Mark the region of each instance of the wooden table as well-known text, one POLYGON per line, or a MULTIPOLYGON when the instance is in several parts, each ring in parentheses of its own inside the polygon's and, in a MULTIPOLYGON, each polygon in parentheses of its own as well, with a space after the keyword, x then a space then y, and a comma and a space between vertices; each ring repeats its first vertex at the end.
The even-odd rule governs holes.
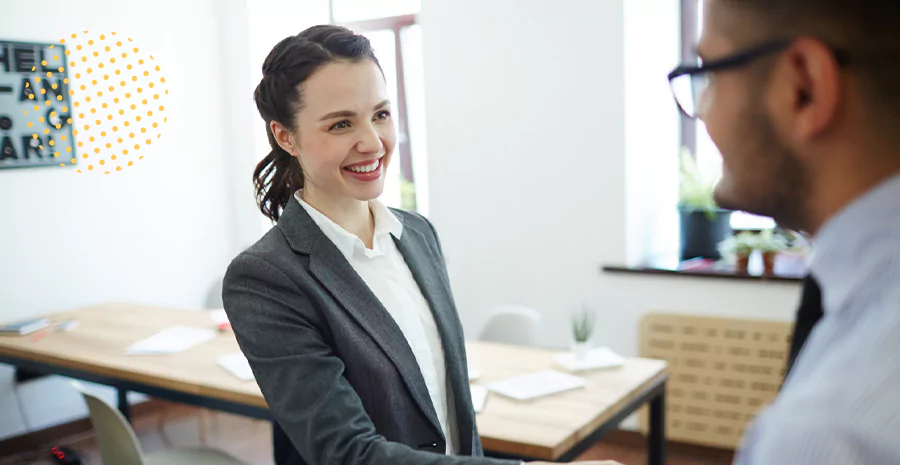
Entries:
MULTIPOLYGON (((51 329, 24 337, 0 337, 0 362, 40 373, 55 374, 111 386, 118 390, 119 408, 128 416, 127 391, 133 391, 159 398, 262 419, 272 419, 257 384, 236 379, 215 364, 219 356, 240 351, 233 335, 227 332, 177 355, 124 355, 128 346, 173 325, 181 325, 214 328, 212 321, 206 312, 174 310, 128 304, 113 303, 48 316, 53 323, 72 318, 80 321, 80 327, 70 332, 58 332, 51 329)), ((667 366, 663 361, 647 359, 628 359, 623 368, 584 374, 588 387, 527 402, 519 402, 490 393, 484 409, 476 418, 487 455, 531 459, 570 461, 592 446, 603 435, 644 404, 650 402, 649 464, 664 464, 664 392, 667 366)), ((550 360, 559 352, 471 341, 467 346, 470 367, 481 373, 476 383, 483 383, 553 367, 550 360)))

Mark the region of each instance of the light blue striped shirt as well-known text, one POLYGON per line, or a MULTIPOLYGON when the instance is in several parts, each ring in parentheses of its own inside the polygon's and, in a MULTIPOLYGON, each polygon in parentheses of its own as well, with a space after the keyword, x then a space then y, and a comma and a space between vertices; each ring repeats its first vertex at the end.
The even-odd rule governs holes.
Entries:
POLYGON ((808 266, 822 289, 824 315, 810 335, 777 399, 757 417, 747 434, 735 461, 736 465, 813 465, 900 464, 900 176, 896 176, 851 203, 828 221, 813 241, 814 250, 808 266))

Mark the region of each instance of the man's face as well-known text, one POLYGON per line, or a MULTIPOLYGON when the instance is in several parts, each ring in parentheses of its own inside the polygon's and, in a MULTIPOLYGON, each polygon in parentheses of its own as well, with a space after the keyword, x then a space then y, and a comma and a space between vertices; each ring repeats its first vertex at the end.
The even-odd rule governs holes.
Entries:
MULTIPOLYGON (((715 200, 722 208, 745 211, 760 215, 773 217, 781 223, 790 226, 795 220, 799 199, 798 191, 803 184, 803 171, 796 156, 780 138, 767 103, 774 94, 770 92, 772 84, 759 67, 767 64, 757 62, 756 67, 748 66, 708 73, 709 83, 699 102, 699 116, 704 122, 711 138, 721 153, 723 161, 723 175, 715 190, 715 200)), ((703 32, 698 48, 701 60, 710 61, 725 57, 759 44, 755 43, 740 43, 734 33, 737 27, 741 27, 739 16, 730 3, 719 0, 704 0, 703 32)))

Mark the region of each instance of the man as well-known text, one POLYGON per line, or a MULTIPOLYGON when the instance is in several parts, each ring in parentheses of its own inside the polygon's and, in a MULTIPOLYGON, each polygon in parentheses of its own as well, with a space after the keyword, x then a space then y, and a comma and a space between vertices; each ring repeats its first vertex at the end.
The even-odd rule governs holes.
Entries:
POLYGON ((757 417, 746 436, 735 463, 742 465, 900 464, 900 4, 862 0, 704 0, 703 34, 697 49, 704 65, 679 67, 669 76, 681 110, 704 121, 723 158, 723 176, 715 192, 720 206, 770 216, 783 225, 812 234, 814 251, 810 259, 804 302, 821 302, 821 307, 800 315, 796 346, 805 339, 778 398, 757 417), (800 326, 812 327, 807 338, 800 326))

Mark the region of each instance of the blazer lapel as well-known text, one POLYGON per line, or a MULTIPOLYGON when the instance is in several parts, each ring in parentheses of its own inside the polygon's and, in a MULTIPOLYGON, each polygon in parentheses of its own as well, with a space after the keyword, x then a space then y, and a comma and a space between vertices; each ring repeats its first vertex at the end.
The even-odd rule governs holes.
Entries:
POLYGON ((442 430, 416 359, 405 337, 393 318, 332 242, 325 236, 305 210, 295 201, 289 201, 278 224, 296 252, 308 254, 310 258, 310 272, 320 283, 376 342, 398 370, 412 397, 440 435, 442 430))
POLYGON ((459 434, 460 450, 464 453, 471 450, 471 438, 474 427, 474 420, 471 410, 472 403, 468 379, 468 370, 461 355, 465 353, 465 346, 462 329, 455 309, 449 284, 441 270, 442 258, 429 247, 426 237, 418 230, 405 226, 399 240, 395 238, 395 242, 430 308, 441 338, 447 373, 453 393, 459 434))

